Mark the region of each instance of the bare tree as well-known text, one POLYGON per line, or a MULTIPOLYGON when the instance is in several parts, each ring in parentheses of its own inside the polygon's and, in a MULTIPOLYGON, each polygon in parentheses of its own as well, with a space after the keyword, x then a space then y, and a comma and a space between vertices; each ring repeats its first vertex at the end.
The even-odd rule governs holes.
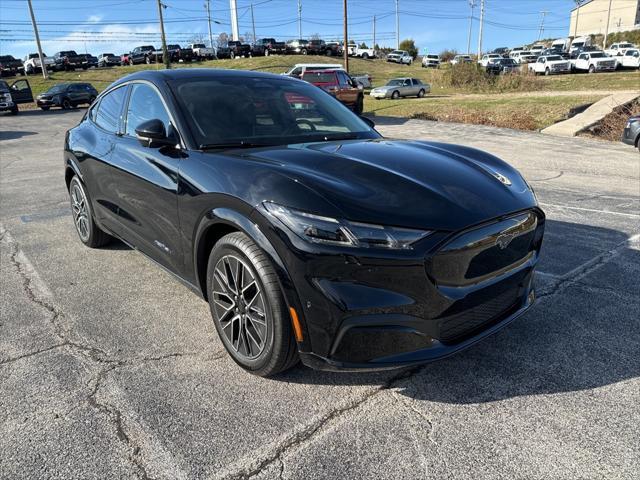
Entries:
POLYGON ((320 35, 317 33, 315 33, 310 36, 311 41, 312 40, 320 40, 320 35))
POLYGON ((229 39, 229 35, 225 32, 221 32, 218 36, 216 40, 216 44, 218 48, 222 47, 226 47, 228 44, 229 39))

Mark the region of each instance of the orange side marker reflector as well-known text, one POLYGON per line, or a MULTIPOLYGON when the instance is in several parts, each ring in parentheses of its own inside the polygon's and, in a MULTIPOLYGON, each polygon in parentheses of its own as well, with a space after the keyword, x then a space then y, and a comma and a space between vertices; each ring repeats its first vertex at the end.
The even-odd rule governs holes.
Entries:
POLYGON ((300 324, 297 313, 293 307, 289 308, 293 327, 294 331, 295 338, 297 342, 302 342, 303 340, 303 336, 301 324, 300 324))

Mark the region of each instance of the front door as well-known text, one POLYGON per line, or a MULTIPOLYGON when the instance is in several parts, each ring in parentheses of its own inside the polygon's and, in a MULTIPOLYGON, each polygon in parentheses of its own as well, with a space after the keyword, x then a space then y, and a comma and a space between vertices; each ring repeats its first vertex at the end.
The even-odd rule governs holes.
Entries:
POLYGON ((28 81, 24 79, 18 80, 12 83, 10 87, 11 92, 11 96, 15 104, 20 104, 33 102, 33 98, 31 89, 28 81))
POLYGON ((132 83, 125 119, 125 128, 123 134, 116 143, 111 160, 115 202, 120 213, 121 236, 152 258, 173 271, 180 271, 183 265, 177 204, 178 170, 181 154, 180 150, 168 146, 158 147, 143 146, 136 137, 135 129, 139 124, 152 119, 159 119, 165 124, 165 130, 173 129, 169 115, 158 91, 150 83, 132 83))

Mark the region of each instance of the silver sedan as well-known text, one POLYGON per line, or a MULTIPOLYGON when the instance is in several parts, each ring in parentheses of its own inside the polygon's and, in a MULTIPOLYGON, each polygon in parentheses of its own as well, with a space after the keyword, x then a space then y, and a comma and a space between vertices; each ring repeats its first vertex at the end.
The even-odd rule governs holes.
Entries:
POLYGON ((376 99, 389 98, 395 99, 408 96, 415 96, 421 99, 425 94, 430 92, 430 84, 421 82, 421 80, 413 78, 398 78, 390 80, 385 86, 375 88, 370 91, 370 96, 376 99))

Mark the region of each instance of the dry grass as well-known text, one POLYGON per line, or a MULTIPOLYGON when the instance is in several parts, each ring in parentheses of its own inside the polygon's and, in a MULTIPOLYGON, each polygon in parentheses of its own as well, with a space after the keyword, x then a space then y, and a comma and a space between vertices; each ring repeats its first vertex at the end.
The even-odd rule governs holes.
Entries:
POLYGON ((413 115, 412 118, 437 121, 460 123, 465 123, 523 130, 534 130, 538 127, 538 122, 535 116, 528 112, 523 112, 519 111, 513 112, 487 112, 465 108, 454 107, 439 113, 418 113, 413 115))
POLYGON ((619 141, 622 135, 626 123, 629 117, 633 115, 640 115, 640 101, 636 100, 630 104, 621 106, 617 108, 611 113, 604 117, 600 122, 581 134, 581 135, 588 136, 611 141, 619 141))

